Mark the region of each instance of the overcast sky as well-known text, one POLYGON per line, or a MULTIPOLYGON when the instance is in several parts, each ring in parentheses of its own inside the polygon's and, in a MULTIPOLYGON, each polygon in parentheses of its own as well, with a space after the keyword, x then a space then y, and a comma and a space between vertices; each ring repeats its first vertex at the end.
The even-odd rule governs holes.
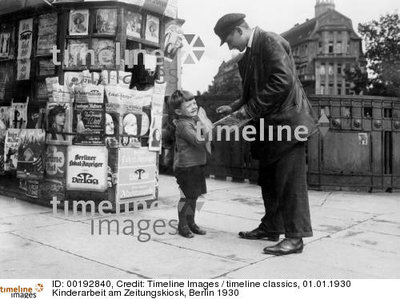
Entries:
MULTIPOLYGON (((232 52, 228 50, 226 45, 219 47, 219 38, 214 34, 213 29, 218 18, 227 13, 238 12, 245 13, 247 21, 251 26, 258 26, 265 30, 283 33, 298 23, 302 23, 308 18, 314 18, 314 7, 317 0, 179 0, 179 6, 178 11, 179 17, 186 21, 183 27, 185 33, 199 34, 205 45, 205 53, 199 62, 193 65, 183 65, 182 88, 195 92, 198 90, 202 92, 207 90, 218 70, 219 65, 232 57, 232 52)), ((334 0, 336 10, 353 20, 353 27, 356 31, 358 23, 378 19, 381 15, 400 11, 400 5, 398 0, 334 0)))

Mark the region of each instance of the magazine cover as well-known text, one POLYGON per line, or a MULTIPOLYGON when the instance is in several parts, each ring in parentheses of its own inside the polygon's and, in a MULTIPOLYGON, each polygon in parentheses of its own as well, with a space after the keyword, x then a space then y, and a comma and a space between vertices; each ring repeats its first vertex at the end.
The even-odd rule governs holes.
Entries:
POLYGON ((104 145, 105 123, 105 111, 103 102, 99 103, 83 102, 76 102, 74 106, 73 117, 73 134, 74 132, 73 144, 78 145, 86 145, 90 144, 97 145, 104 145))
POLYGON ((0 106, 0 130, 5 130, 9 128, 10 126, 10 106, 0 106))
POLYGON ((53 46, 57 45, 57 24, 58 18, 57 13, 52 13, 39 16, 38 32, 37 43, 37 48, 36 55, 45 55, 49 54, 53 46))
POLYGON ((6 95, 6 91, 7 87, 15 81, 15 71, 14 63, 6 62, 7 63, 2 62, 4 63, 0 63, 0 100, 5 99, 6 95))
POLYGON ((55 13, 51 13, 42 15, 39 16, 38 33, 38 36, 41 36, 53 34, 53 35, 57 33, 57 27, 58 17, 56 11, 55 13))
POLYGON ((159 43, 159 26, 160 28, 159 18, 156 17, 151 15, 147 15, 146 26, 146 31, 145 36, 146 40, 156 43, 159 43))
POLYGON ((127 37, 141 38, 142 24, 142 15, 139 13, 131 11, 127 11, 125 17, 126 22, 127 26, 127 33, 126 31, 127 37))
POLYGON ((68 58, 67 67, 79 67, 86 64, 86 60, 87 54, 86 56, 89 47, 87 41, 81 40, 68 40, 67 47, 67 52, 68 58))
POLYGON ((87 35, 88 33, 89 17, 89 10, 71 10, 69 16, 69 35, 87 35))
POLYGON ((54 83, 57 88, 59 83, 59 82, 58 77, 48 77, 45 79, 47 92, 48 97, 50 102, 54 100, 53 97, 53 85, 54 83))
POLYGON ((105 86, 106 101, 105 106, 106 111, 105 118, 105 143, 109 148, 113 148, 118 147, 119 141, 119 131, 121 119, 121 94, 123 88, 116 86, 108 85, 110 86, 105 86))
POLYGON ((52 47, 57 45, 57 36, 55 32, 55 34, 41 35, 38 36, 37 43, 37 50, 36 55, 40 56, 41 55, 48 55, 52 53, 51 50, 54 48, 52 47))
POLYGON ((96 19, 95 24, 94 33, 115 35, 117 27, 117 10, 115 9, 99 9, 97 10, 96 11, 96 19))
POLYGON ((177 54, 179 49, 183 47, 183 40, 185 39, 183 30, 182 29, 182 21, 174 20, 169 21, 165 26, 164 45, 164 58, 165 58, 171 61, 175 58, 177 54))
POLYGON ((54 76, 56 71, 56 68, 52 60, 53 59, 40 59, 39 62, 39 76, 54 76))
POLYGON ((11 37, 11 33, 9 32, 3 32, 5 33, 0 33, 0 58, 6 58, 9 56, 10 52, 11 37))
POLYGON ((8 129, 7 132, 4 144, 4 171, 12 171, 17 169, 18 160, 18 156, 19 138, 20 129, 8 129))
POLYGON ((74 87, 75 102, 84 103, 98 103, 102 104, 104 101, 104 86, 102 85, 84 84, 86 85, 78 85, 74 87))
POLYGON ((56 178, 61 179, 65 179, 66 175, 66 160, 67 146, 61 145, 47 145, 45 156, 45 172, 46 178, 54 179, 56 178))
POLYGON ((161 151, 161 143, 162 123, 162 115, 153 115, 152 117, 149 135, 149 150, 152 151, 161 151))
POLYGON ((21 20, 19 23, 18 44, 18 59, 28 59, 31 57, 32 45, 33 23, 33 19, 31 18, 29 19, 21 20))
POLYGON ((5 142, 7 131, 7 130, 0 128, 0 175, 3 175, 4 173, 4 167, 5 157, 4 153, 5 147, 5 142))
POLYGON ((36 95, 37 99, 47 99, 48 97, 47 86, 45 81, 40 81, 36 82, 36 95))
MULTIPOLYGON (((63 103, 65 102, 69 102, 73 101, 74 97, 74 91, 69 88, 65 85, 61 85, 57 83, 53 84, 52 85, 52 101, 55 102, 59 102, 63 103)), ((49 84, 52 82, 48 82, 49 84)))
POLYGON ((17 178, 28 179, 39 179, 43 178, 44 168, 44 156, 46 144, 45 143, 45 131, 41 129, 21 129, 19 137, 18 157, 17 174, 17 178))
POLYGON ((132 73, 123 71, 107 70, 103 70, 101 73, 101 84, 106 85, 116 85, 124 87, 128 89, 131 81, 132 73))
POLYGON ((28 117, 28 104, 27 102, 25 103, 13 103, 11 104, 10 113, 10 128, 23 129, 25 129, 27 125, 28 117))
POLYGON ((46 134, 46 144, 57 144, 66 145, 71 144, 72 138, 71 134, 72 130, 72 124, 71 120, 72 114, 71 112, 72 108, 70 102, 48 102, 46 109, 47 129, 46 134))
POLYGON ((93 40, 92 38, 92 49, 94 50, 95 54, 95 67, 114 67, 115 65, 115 43, 113 40, 107 39, 98 39, 94 38, 93 40))
POLYGON ((99 83, 100 79, 100 73, 96 72, 91 72, 88 70, 83 70, 81 73, 81 84, 83 85, 92 84, 96 85, 99 83))
POLYGON ((31 65, 31 60, 29 59, 24 59, 22 60, 18 60, 17 63, 17 79, 18 81, 23 80, 28 80, 30 79, 31 65))
POLYGON ((147 114, 143 110, 143 105, 137 104, 132 104, 135 103, 131 101, 127 101, 123 98, 121 99, 122 105, 121 119, 120 130, 120 142, 121 146, 126 147, 141 147, 140 137, 145 135, 148 132, 150 124, 150 120, 147 114))

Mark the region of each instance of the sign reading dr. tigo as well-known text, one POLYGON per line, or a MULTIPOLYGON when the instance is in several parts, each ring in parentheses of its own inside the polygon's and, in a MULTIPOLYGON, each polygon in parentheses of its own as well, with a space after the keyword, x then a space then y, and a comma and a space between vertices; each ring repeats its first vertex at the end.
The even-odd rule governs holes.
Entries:
POLYGON ((68 149, 67 178, 67 189, 70 190, 105 191, 107 188, 107 172, 108 162, 107 164, 108 151, 106 147, 83 146, 70 146, 68 149))

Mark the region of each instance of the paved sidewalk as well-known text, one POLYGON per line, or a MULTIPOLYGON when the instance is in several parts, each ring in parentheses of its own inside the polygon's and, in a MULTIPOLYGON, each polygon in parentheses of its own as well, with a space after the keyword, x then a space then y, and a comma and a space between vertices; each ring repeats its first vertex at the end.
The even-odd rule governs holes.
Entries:
POLYGON ((218 278, 400 278, 400 194, 377 193, 325 192, 310 191, 310 199, 314 236, 305 240, 306 246, 302 254, 279 257, 264 255, 261 249, 274 243, 262 240, 253 241, 238 239, 237 231, 251 229, 257 226, 263 213, 263 206, 258 186, 245 183, 237 183, 208 179, 208 193, 203 201, 204 205, 197 216, 197 222, 209 232, 206 236, 198 236, 189 240, 169 233, 173 231, 168 222, 177 218, 176 206, 179 193, 173 177, 160 176, 160 203, 157 209, 127 214, 104 216, 96 215, 94 223, 100 219, 118 219, 123 226, 127 223, 135 223, 135 236, 130 236, 121 228, 118 236, 115 229, 110 235, 91 235, 91 216, 65 216, 63 210, 54 215, 51 209, 6 197, 0 197, 0 278, 218 278), (137 222, 147 219, 152 224, 159 219, 163 219, 165 235, 157 235, 149 230, 151 240, 139 243, 137 222))

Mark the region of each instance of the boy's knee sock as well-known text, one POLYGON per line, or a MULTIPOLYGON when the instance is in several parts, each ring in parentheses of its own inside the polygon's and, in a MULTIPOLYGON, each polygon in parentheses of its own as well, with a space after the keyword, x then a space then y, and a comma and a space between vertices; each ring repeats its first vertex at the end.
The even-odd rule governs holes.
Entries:
POLYGON ((193 199, 187 199, 187 200, 189 203, 189 207, 187 211, 187 218, 188 224, 194 224, 195 222, 195 218, 196 208, 197 198, 193 199))
POLYGON ((184 226, 188 224, 187 221, 187 212, 189 208, 190 202, 186 198, 182 198, 179 200, 178 207, 178 214, 179 226, 184 226))

